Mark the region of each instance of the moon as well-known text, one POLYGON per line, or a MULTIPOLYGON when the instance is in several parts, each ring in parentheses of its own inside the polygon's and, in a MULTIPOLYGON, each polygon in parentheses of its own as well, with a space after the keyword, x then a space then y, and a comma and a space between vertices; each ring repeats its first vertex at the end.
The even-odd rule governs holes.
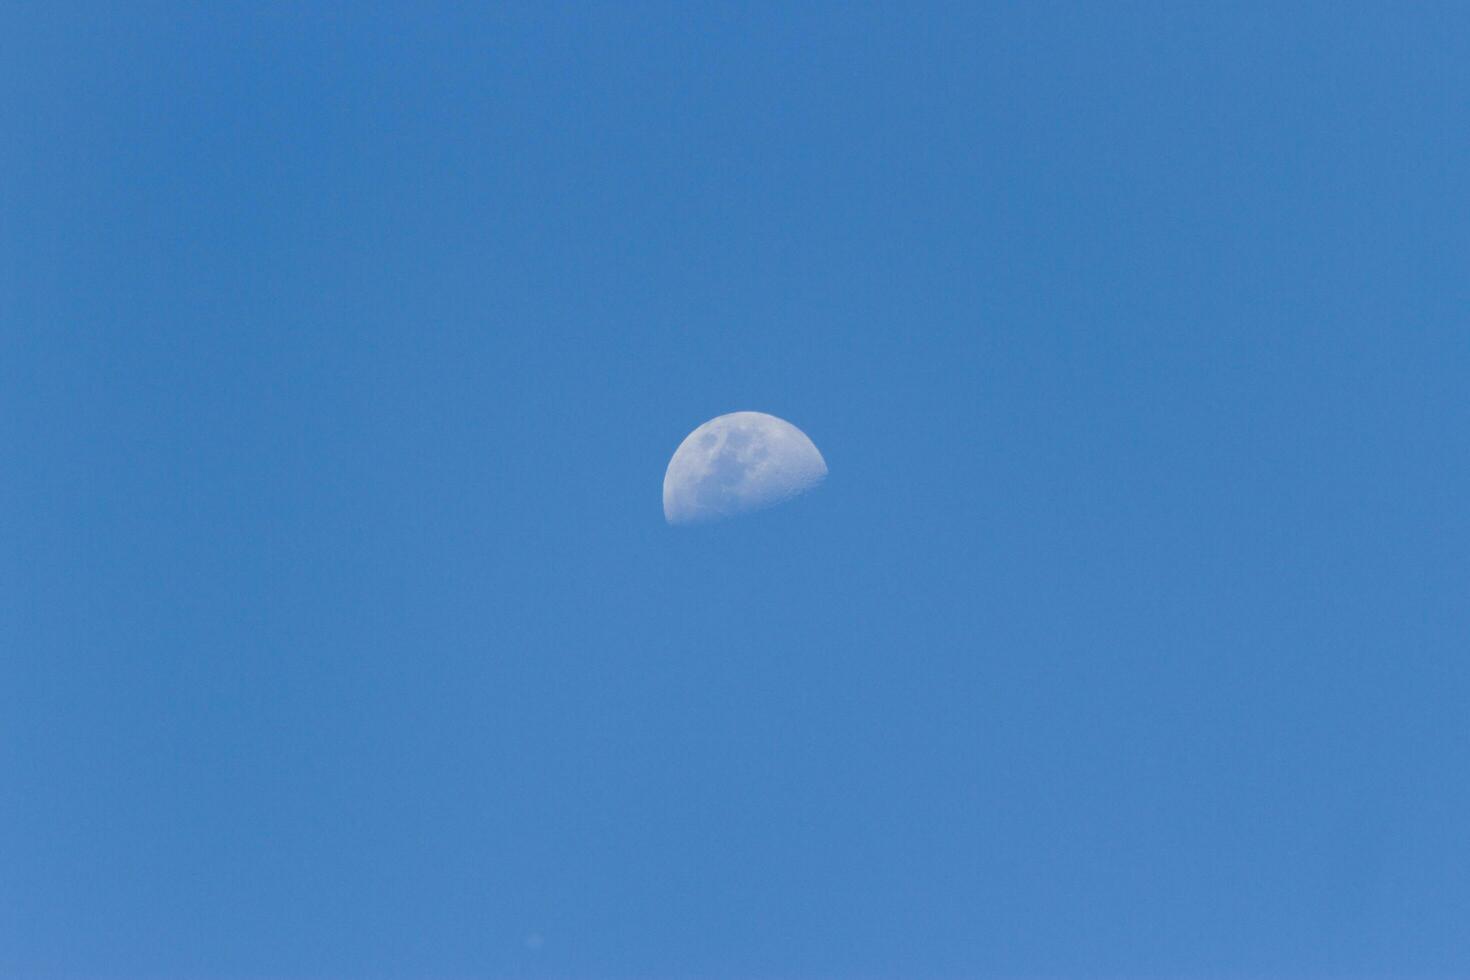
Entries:
POLYGON ((671 525, 703 523, 769 507, 811 490, 820 484, 828 472, 825 461, 811 440, 797 427, 778 417, 759 412, 744 411, 721 415, 702 424, 684 439, 669 462, 663 483, 663 502, 665 518, 671 525))

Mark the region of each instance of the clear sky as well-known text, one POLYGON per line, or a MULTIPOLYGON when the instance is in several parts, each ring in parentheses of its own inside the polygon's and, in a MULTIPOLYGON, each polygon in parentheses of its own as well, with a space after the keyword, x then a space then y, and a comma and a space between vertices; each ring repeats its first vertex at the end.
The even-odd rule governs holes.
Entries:
POLYGON ((1470 19, 1464 4, 1251 4, 3 5, 0 29, 0 977, 1463 977, 1470 974, 1470 19), (703 420, 738 409, 772 412, 805 430, 831 467, 820 490, 775 510, 708 527, 668 527, 660 510, 663 469, 679 441, 703 420))

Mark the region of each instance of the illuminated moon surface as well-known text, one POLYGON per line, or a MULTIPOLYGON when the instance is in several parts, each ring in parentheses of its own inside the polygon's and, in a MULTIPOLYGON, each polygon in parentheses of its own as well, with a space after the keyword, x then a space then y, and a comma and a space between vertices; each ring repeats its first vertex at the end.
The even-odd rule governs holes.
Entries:
POLYGON ((669 524, 690 524, 718 520, 771 506, 815 488, 828 474, 824 459, 810 439, 791 423, 767 414, 747 411, 723 415, 702 424, 684 439, 668 464, 663 487, 664 514, 669 524))

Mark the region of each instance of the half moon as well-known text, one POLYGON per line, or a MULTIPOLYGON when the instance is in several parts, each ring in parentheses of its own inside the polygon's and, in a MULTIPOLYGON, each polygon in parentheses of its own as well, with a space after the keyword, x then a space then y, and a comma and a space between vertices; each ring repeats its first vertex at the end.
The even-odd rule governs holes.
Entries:
POLYGON ((671 525, 713 521, 772 506, 817 487, 828 473, 826 463, 814 444, 797 426, 766 413, 743 411, 720 416, 703 423, 683 440, 668 464, 663 485, 664 516, 671 525))

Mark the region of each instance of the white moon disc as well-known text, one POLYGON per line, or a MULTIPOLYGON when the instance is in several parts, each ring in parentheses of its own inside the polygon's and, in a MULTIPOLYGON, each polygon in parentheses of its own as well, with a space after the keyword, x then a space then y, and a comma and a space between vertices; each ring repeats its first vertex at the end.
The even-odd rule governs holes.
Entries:
POLYGON ((764 413, 744 411, 723 415, 702 424, 683 440, 668 464, 663 486, 664 514, 670 524, 701 523, 768 507, 812 489, 824 479, 828 471, 823 457, 809 438, 791 423, 764 413))

